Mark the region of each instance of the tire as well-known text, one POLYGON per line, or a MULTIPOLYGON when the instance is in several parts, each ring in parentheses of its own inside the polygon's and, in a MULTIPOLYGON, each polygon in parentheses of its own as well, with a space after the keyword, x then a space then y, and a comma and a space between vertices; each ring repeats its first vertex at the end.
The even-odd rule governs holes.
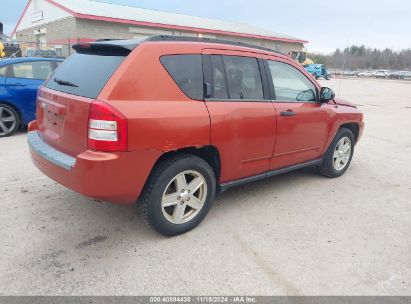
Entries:
POLYGON ((346 128, 340 128, 325 155, 321 166, 319 166, 319 172, 323 175, 332 178, 340 177, 346 172, 349 167, 353 157, 354 151, 355 142, 354 137, 352 131, 346 128), (339 146, 342 142, 343 144, 347 143, 347 146, 349 141, 349 153, 344 154, 337 151, 345 150, 343 146, 339 146))
POLYGON ((0 137, 5 137, 13 135, 19 128, 20 124, 20 119, 18 113, 15 111, 16 110, 8 105, 0 103, 0 137))
POLYGON ((315 78, 313 79, 318 79, 317 75, 318 74, 314 73, 311 75, 315 78))
POLYGON ((331 79, 331 75, 326 75, 325 79, 327 80, 327 81, 331 79))
POLYGON ((168 157, 160 161, 153 170, 144 188, 140 202, 143 216, 148 223, 158 232, 166 236, 175 236, 189 231, 199 225, 205 217, 210 209, 214 200, 216 189, 216 179, 212 168, 202 158, 189 154, 180 154, 174 156, 168 157), (196 191, 194 186, 191 186, 192 192, 190 190, 191 181, 202 181, 201 185, 196 191), (181 183, 183 175, 186 185, 181 183))

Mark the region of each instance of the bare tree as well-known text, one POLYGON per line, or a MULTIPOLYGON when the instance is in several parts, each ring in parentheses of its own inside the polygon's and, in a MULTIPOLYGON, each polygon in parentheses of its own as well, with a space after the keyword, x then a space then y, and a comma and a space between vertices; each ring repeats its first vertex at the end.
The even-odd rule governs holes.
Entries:
POLYGON ((361 69, 379 69, 402 70, 411 70, 411 49, 396 51, 387 48, 383 50, 368 48, 364 45, 358 46, 354 45, 344 49, 344 50, 337 49, 331 54, 323 55, 325 54, 312 53, 308 55, 314 62, 324 64, 331 68, 356 70, 361 69))

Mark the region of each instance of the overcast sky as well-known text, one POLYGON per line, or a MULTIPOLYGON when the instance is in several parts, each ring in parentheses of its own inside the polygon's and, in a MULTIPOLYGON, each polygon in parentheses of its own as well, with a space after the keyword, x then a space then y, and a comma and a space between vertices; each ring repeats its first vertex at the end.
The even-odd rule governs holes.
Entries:
MULTIPOLYGON (((186 14, 232 21, 244 22, 308 40, 307 48, 311 51, 319 51, 324 52, 354 44, 364 44, 371 47, 382 48, 388 47, 396 49, 411 48, 411 0, 342 0, 338 1, 322 0, 211 0, 204 1, 184 0, 103 0, 113 3, 186 14)), ((27 0, 0 0, 0 21, 5 24, 5 32, 10 33, 22 12, 27 0)))

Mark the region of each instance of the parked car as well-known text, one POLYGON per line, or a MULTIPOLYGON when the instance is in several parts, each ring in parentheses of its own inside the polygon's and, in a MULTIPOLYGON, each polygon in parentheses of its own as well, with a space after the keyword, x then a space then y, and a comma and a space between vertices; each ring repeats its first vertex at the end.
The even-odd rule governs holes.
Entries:
POLYGON ((359 77, 375 77, 375 72, 373 71, 363 71, 361 72, 360 72, 356 75, 359 77))
POLYGON ((401 80, 411 79, 411 72, 409 71, 396 71, 398 72, 394 72, 390 73, 389 78, 394 79, 403 79, 401 80))
POLYGON ((390 74, 390 71, 388 70, 379 70, 375 71, 375 74, 374 74, 376 78, 389 78, 390 74))
POLYGON ((48 78, 62 60, 58 59, 42 58, 36 58, 20 57, 22 58, 4 59, 0 61, 0 137, 9 136, 15 133, 21 127, 26 125, 35 118, 36 103, 36 96, 38 87, 48 78))
POLYGON ((343 72, 343 76, 356 76, 357 74, 357 72, 355 71, 350 70, 346 70, 343 72))
POLYGON ((69 57, 40 89, 38 95, 37 120, 29 125, 28 141, 33 162, 45 174, 68 188, 94 198, 121 204, 132 204, 138 201, 148 222, 160 233, 170 236, 183 233, 197 226, 207 214, 217 193, 229 188, 308 166, 317 166, 322 174, 329 177, 339 177, 345 173, 353 157, 354 147, 363 132, 363 115, 357 107, 346 101, 336 98, 332 89, 320 86, 297 62, 282 54, 260 47, 216 40, 161 36, 142 41, 107 41, 76 45, 76 53, 69 57))
POLYGON ((21 49, 19 44, 14 40, 7 36, 2 34, 1 33, 2 30, 0 28, 0 60, 1 58, 14 57, 21 57, 22 55, 21 49))
POLYGON ((308 64, 310 65, 305 65, 304 67, 308 73, 310 73, 315 79, 324 78, 327 80, 330 80, 331 78, 331 74, 323 64, 308 64))
POLYGON ((329 73, 331 73, 332 77, 341 77, 343 75, 343 71, 338 69, 331 69, 330 68, 329 73))

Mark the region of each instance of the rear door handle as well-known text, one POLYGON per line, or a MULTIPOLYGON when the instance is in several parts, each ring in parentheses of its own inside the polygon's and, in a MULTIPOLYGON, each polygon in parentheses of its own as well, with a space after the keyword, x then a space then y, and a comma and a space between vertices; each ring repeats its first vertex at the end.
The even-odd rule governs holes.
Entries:
POLYGON ((289 111, 281 112, 281 116, 287 117, 291 117, 297 115, 297 113, 291 110, 287 110, 289 111))

